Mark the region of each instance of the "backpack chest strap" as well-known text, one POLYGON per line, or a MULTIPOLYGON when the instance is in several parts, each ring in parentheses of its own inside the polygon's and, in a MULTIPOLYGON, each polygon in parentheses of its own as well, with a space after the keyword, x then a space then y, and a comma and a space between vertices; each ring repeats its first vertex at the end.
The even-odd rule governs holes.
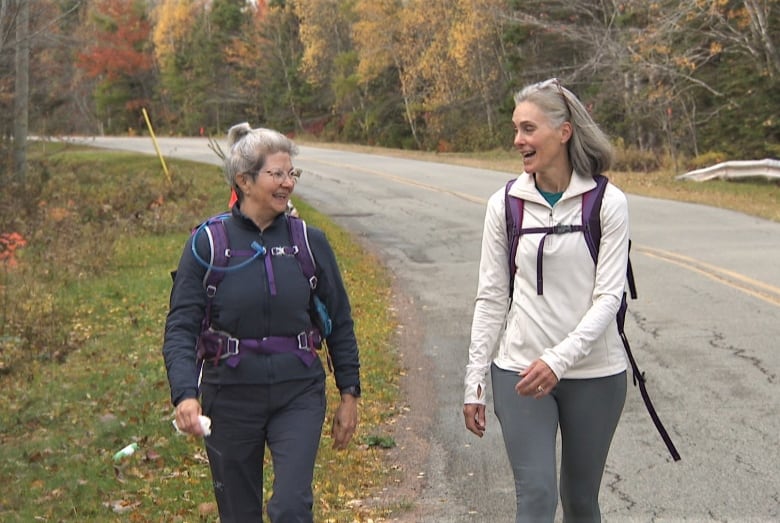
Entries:
POLYGON ((543 295, 543 256, 545 241, 550 234, 562 234, 585 231, 585 226, 581 225, 572 225, 558 224, 553 226, 543 227, 522 228, 518 230, 519 235, 528 234, 543 234, 537 249, 537 274, 536 278, 537 286, 537 295, 543 295))

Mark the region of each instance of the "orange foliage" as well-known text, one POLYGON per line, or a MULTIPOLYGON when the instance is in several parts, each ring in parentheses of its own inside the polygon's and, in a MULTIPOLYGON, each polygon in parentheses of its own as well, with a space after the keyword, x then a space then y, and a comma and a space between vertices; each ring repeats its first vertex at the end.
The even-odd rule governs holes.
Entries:
POLYGON ((17 249, 24 247, 27 243, 24 237, 18 233, 15 232, 11 233, 0 233, 0 262, 4 262, 7 267, 14 267, 17 265, 17 261, 15 257, 15 253, 17 249))
POLYGON ((106 77, 109 81, 151 70, 153 62, 148 48, 151 26, 142 7, 138 7, 136 2, 123 0, 100 0, 95 3, 93 16, 96 27, 94 44, 78 55, 77 60, 78 65, 89 77, 106 77))

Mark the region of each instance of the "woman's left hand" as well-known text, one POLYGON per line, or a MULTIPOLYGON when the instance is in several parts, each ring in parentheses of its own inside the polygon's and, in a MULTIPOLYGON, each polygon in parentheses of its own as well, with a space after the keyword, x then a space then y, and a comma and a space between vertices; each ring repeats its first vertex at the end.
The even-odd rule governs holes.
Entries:
POLYGON ((533 362, 523 371, 519 373, 521 380, 516 384, 515 389, 519 395, 528 396, 533 396, 536 398, 540 398, 548 394, 558 384, 558 378, 543 360, 538 359, 533 362))
POLYGON ((342 450, 346 448, 352 437, 357 426, 358 418, 357 409, 358 399, 350 394, 342 394, 341 401, 336 411, 334 416, 332 429, 333 447, 338 450, 342 450))

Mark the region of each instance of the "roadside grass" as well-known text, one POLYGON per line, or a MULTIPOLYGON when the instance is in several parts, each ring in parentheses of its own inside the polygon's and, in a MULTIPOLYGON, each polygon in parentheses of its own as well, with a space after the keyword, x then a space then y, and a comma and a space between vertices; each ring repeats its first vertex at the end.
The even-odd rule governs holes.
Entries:
MULTIPOLYGON (((174 184, 167 186, 155 157, 63 145, 39 144, 30 147, 30 182, 24 187, 10 187, 0 195, 0 232, 19 232, 28 243, 16 253, 17 267, 0 260, 0 385, 4 391, 0 414, 0 521, 111 521, 208 522, 217 520, 206 456, 198 439, 174 435, 166 376, 160 351, 170 283, 169 272, 174 269, 189 229, 208 215, 224 210, 228 195, 217 167, 169 159, 174 184), (115 463, 113 454, 133 441, 140 446, 135 454, 115 463)), ((398 388, 399 366, 393 344, 395 321, 390 303, 390 278, 379 261, 345 232, 301 201, 295 201, 304 219, 326 232, 337 254, 352 303, 361 353, 364 394, 359 430, 347 452, 333 452, 329 435, 332 409, 339 401, 331 375, 328 379, 329 408, 315 474, 315 520, 327 522, 378 522, 408 508, 411 499, 384 505, 380 491, 398 479, 382 451, 394 443, 388 429, 401 407, 398 388)), ((780 222, 780 187, 773 182, 679 182, 669 173, 610 173, 611 179, 629 193, 715 205, 780 222)), ((515 172, 521 167, 517 157, 504 150, 472 155, 418 153, 346 146, 355 150, 515 172)), ((271 463, 266 459, 266 498, 270 492, 271 463)))
MULTIPOLYGON (((228 194, 217 167, 170 160, 174 187, 166 187, 155 157, 50 145, 32 147, 33 171, 28 187, 41 187, 35 194, 17 188, 2 197, 0 231, 15 230, 29 240, 18 253, 18 265, 1 280, 0 381, 5 396, 0 417, 0 521, 161 521, 218 521, 206 457, 199 439, 175 435, 165 371, 160 350, 171 281, 169 272, 175 267, 189 230, 202 219, 225 208, 228 194), (129 457, 114 462, 113 454, 132 442, 140 449, 129 457)), ((395 325, 390 305, 389 276, 377 260, 318 212, 296 201, 303 218, 326 232, 336 252, 351 299, 361 353, 364 394, 360 409, 361 423, 349 450, 337 452, 331 448, 330 425, 338 397, 332 375, 328 376, 329 408, 315 474, 315 516, 317 521, 369 521, 404 507, 382 505, 370 498, 393 480, 394 471, 383 462, 382 447, 374 442, 387 440, 385 430, 398 404, 398 363, 390 344, 395 325)), ((271 493, 271 463, 266 456, 266 498, 271 493)))

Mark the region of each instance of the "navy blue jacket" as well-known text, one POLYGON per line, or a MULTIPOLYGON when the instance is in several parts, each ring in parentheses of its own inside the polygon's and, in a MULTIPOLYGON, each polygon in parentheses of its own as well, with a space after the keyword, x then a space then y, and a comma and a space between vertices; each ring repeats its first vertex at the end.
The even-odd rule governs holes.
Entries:
MULTIPOLYGON (((265 259, 261 257, 242 268, 225 273, 212 302, 212 326, 237 338, 262 338, 270 336, 294 336, 311 327, 312 321, 309 313, 310 287, 295 256, 269 256, 276 290, 273 296, 265 259)), ((207 234, 193 235, 187 240, 179 263, 170 297, 170 307, 166 322, 163 353, 174 406, 184 399, 197 397, 196 343, 207 302, 204 284, 206 268, 193 254, 191 244, 194 238, 199 256, 204 260, 210 260, 210 249, 207 234)), ((359 358, 350 306, 335 256, 324 233, 319 229, 307 227, 310 247, 317 263, 318 295, 325 303, 333 323, 333 330, 327 341, 332 360, 337 387, 341 390, 351 386, 359 386, 359 358)), ((224 360, 217 364, 206 362, 203 368, 203 383, 227 385, 243 384, 266 385, 292 380, 311 379, 322 375, 324 370, 319 358, 309 368, 294 354, 260 354, 247 351, 241 353, 240 364, 234 368, 227 366, 224 360)), ((280 214, 269 227, 262 231, 234 205, 231 217, 225 221, 230 247, 233 251, 252 251, 251 244, 256 241, 270 252, 272 247, 287 247, 291 245, 286 214, 280 214)), ((236 266, 248 258, 232 257, 229 266, 236 266)))

